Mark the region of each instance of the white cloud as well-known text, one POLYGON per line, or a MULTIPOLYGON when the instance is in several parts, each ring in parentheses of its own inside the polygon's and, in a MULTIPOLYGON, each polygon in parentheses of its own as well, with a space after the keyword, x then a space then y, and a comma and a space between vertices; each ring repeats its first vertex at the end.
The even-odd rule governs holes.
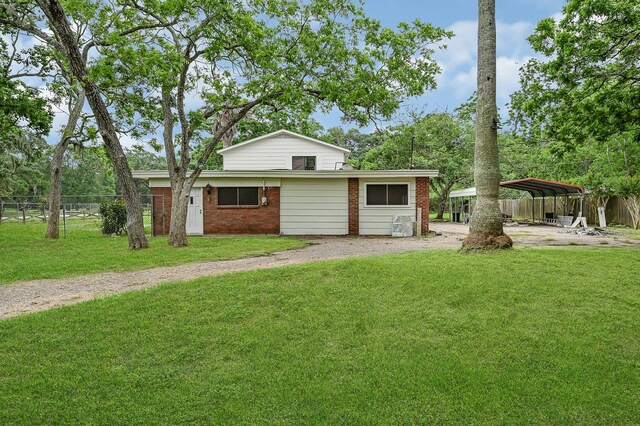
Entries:
POLYGON ((475 63, 477 30, 477 21, 459 21, 446 29, 454 32, 454 37, 446 43, 448 49, 438 54, 439 60, 443 63, 445 67, 451 69, 463 65, 475 63))
POLYGON ((458 98, 468 98, 476 89, 477 72, 477 68, 475 64, 469 68, 465 70, 459 72, 452 76, 450 81, 450 85, 453 89, 455 94, 458 98))
POLYGON ((555 21, 559 23, 564 17, 564 13, 560 12, 557 12, 550 17, 554 19, 554 21, 555 21))
MULTIPOLYGON (((438 78, 438 87, 454 96, 450 101, 450 105, 454 106, 464 101, 476 90, 477 34, 477 21, 464 20, 456 22, 446 29, 454 32, 454 37, 448 42, 446 51, 438 52, 436 58, 443 72, 438 78)), ((533 55, 526 38, 533 32, 534 24, 520 20, 512 23, 497 21, 497 98, 500 107, 508 102, 510 96, 519 86, 519 68, 533 55)))
POLYGON ((141 141, 135 139, 128 135, 124 134, 119 134, 119 141, 122 147, 125 148, 131 148, 136 145, 141 145, 141 141))
POLYGON ((507 103, 512 93, 519 89, 519 73, 520 67, 530 59, 530 56, 522 57, 506 57, 502 56, 497 58, 496 66, 497 70, 497 87, 496 87, 498 103, 500 105, 507 103))
MULTIPOLYGON (((454 68, 458 66, 475 64, 477 55, 477 21, 458 21, 446 29, 454 32, 454 36, 447 44, 447 50, 438 53, 438 60, 447 68, 454 68)), ((533 24, 526 22, 520 21, 513 23, 506 23, 497 21, 497 54, 513 57, 520 57, 529 53, 530 49, 526 39, 533 32, 533 24)))

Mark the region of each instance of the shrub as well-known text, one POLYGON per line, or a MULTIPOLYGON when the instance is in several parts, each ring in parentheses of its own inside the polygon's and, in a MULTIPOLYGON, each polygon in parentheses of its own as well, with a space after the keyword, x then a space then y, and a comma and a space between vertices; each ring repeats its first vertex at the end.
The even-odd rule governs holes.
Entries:
POLYGON ((117 200, 115 201, 111 201, 105 202, 100 205, 99 212, 102 218, 101 230, 103 234, 111 235, 115 234, 119 235, 126 232, 127 215, 125 206, 123 200, 117 200))
POLYGON ((619 178, 614 181, 614 189, 616 194, 622 197, 624 203, 631 215, 632 219, 632 225, 634 229, 640 229, 640 175, 636 175, 631 177, 628 176, 619 178))

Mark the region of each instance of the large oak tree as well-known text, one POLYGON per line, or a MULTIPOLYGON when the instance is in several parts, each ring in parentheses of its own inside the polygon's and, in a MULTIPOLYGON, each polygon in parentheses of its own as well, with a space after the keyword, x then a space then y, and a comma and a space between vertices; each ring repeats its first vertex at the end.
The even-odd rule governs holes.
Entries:
POLYGON ((545 57, 531 60, 521 69, 521 89, 512 96, 511 114, 517 129, 529 135, 562 143, 560 149, 568 151, 590 139, 604 141, 614 135, 625 134, 640 143, 640 9, 636 0, 568 0, 559 19, 549 18, 541 20, 529 40, 533 49, 545 57))
MULTIPOLYGON (((74 20, 73 13, 70 19, 62 3, 57 0, 37 0, 33 5, 23 2, 0 2, 0 24, 14 27, 27 32, 45 42, 63 56, 70 74, 80 86, 92 111, 104 145, 113 164, 114 170, 123 191, 123 196, 127 209, 127 231, 130 248, 135 249, 148 247, 142 215, 142 206, 122 147, 120 143, 114 122, 101 90, 89 73, 90 69, 86 63, 91 49, 106 42, 97 40, 86 43, 81 50, 80 45, 81 35, 87 20, 96 10, 93 4, 86 2, 71 3, 68 7, 78 16, 82 16, 83 20, 74 20), (16 10, 26 5, 32 7, 35 13, 29 15, 26 21, 16 10)), ((91 37, 97 36, 91 32, 91 37)), ((101 17, 108 20, 110 17, 101 17)))

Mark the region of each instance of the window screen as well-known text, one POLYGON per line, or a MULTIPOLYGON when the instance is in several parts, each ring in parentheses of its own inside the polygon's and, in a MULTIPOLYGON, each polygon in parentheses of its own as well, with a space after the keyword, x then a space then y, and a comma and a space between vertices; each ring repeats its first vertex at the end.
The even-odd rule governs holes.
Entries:
POLYGON ((316 156, 292 156, 292 170, 316 170, 316 156))
POLYGON ((387 195, 387 190, 386 185, 367 185, 367 205, 386 205, 387 203, 386 199, 387 195))
POLYGON ((388 205, 408 205, 408 186, 405 184, 397 184, 393 185, 387 185, 388 193, 388 205))
POLYGON ((238 205, 237 194, 237 188, 233 187, 219 187, 218 190, 218 205, 238 205))
POLYGON ((315 170, 316 168, 316 157, 314 156, 307 156, 309 157, 305 157, 305 170, 315 170))
POLYGON ((238 205, 258 205, 258 187, 239 187, 238 190, 238 205))
POLYGON ((368 184, 366 187, 366 205, 373 206, 377 206, 396 205, 405 206, 409 204, 408 199, 408 184, 368 184))
POLYGON ((254 206, 258 205, 258 187, 220 187, 218 190, 218 205, 237 206, 254 206))

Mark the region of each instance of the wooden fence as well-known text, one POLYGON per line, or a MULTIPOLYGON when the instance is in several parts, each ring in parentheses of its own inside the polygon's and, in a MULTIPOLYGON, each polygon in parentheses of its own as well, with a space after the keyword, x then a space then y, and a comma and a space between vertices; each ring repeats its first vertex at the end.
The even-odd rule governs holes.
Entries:
MULTIPOLYGON (((506 199, 500 200, 501 209, 504 214, 512 216, 514 218, 523 218, 531 220, 533 211, 533 203, 535 203, 535 216, 536 220, 544 218, 546 213, 554 213, 554 201, 553 197, 543 199, 537 198, 533 201, 531 198, 511 199, 506 199)), ((620 197, 612 197, 609 201, 605 211, 606 219, 608 224, 614 224, 632 226, 632 220, 631 215, 620 197)), ((575 217, 579 214, 579 198, 569 198, 568 201, 563 197, 558 197, 556 200, 557 215, 566 215, 570 213, 575 217)), ((587 217, 588 224, 598 224, 597 206, 594 199, 588 196, 584 198, 583 215, 587 217)))

